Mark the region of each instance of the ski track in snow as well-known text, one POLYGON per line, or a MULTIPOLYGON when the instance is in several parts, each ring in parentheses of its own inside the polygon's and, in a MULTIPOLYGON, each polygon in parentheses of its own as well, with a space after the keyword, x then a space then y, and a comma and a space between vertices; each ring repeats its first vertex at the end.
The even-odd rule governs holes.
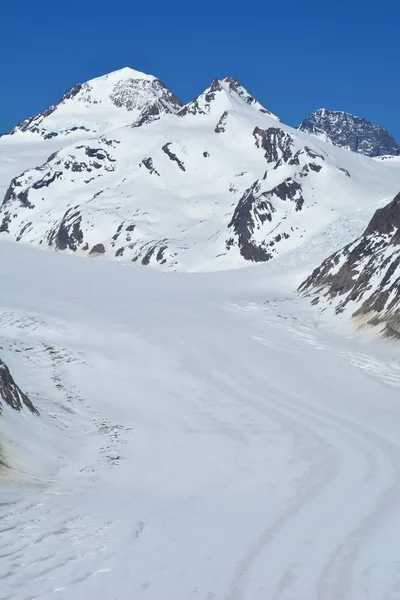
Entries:
POLYGON ((2 353, 41 412, 42 431, 26 445, 42 443, 45 453, 54 453, 52 466, 28 485, 1 482, 0 519, 0 600, 75 598, 175 600, 181 598, 228 600, 395 600, 399 597, 400 581, 398 539, 400 531, 400 445, 398 433, 400 371, 397 345, 336 334, 313 323, 312 313, 298 299, 276 299, 264 290, 260 300, 248 302, 247 298, 261 296, 250 288, 238 298, 237 289, 246 289, 251 279, 247 273, 200 277, 156 274, 105 263, 96 263, 18 248, 21 260, 12 267, 0 266, 6 291, 0 316, 2 353), (54 296, 47 302, 46 278, 54 283, 54 296), (72 290, 67 270, 72 264, 76 287, 72 290), (23 291, 33 284, 31 278, 40 278, 28 297, 23 291), (37 262, 37 275, 29 275, 30 261, 37 262))

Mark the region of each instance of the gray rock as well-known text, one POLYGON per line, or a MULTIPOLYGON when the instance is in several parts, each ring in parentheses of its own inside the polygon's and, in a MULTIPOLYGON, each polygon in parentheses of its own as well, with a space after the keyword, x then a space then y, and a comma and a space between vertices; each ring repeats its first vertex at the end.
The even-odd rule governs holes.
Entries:
POLYGON ((38 410, 33 405, 28 397, 16 384, 6 364, 0 359, 0 414, 1 412, 1 404, 2 402, 14 409, 14 410, 21 411, 25 405, 33 414, 39 415, 38 410))
POLYGON ((388 205, 376 211, 363 234, 357 239, 329 257, 298 287, 301 294, 312 297, 312 304, 318 304, 325 301, 334 305, 336 313, 343 312, 350 302, 354 302, 358 307, 352 316, 362 318, 372 325, 384 325, 384 336, 400 338, 400 192, 388 205))
POLYGON ((321 109, 312 113, 296 127, 302 131, 316 135, 324 135, 335 145, 372 157, 388 155, 392 155, 396 156, 400 155, 400 147, 386 129, 372 123, 361 117, 354 116, 345 112, 337 111, 329 111, 325 109, 321 109))

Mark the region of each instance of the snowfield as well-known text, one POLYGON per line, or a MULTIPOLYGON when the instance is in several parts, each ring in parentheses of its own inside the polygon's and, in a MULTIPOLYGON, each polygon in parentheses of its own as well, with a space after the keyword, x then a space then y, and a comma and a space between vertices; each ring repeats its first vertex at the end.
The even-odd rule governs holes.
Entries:
POLYGON ((220 273, 200 274, 167 273, 105 260, 91 260, 41 251, 20 244, 1 242, 1 355, 41 413, 41 417, 4 410, 0 422, 3 455, 11 468, 2 469, 0 516, 1 540, 0 582, 2 599, 130 600, 140 598, 155 600, 197 599, 206 600, 397 600, 400 590, 398 538, 400 533, 399 345, 343 331, 339 336, 292 292, 302 277, 284 261, 220 273))

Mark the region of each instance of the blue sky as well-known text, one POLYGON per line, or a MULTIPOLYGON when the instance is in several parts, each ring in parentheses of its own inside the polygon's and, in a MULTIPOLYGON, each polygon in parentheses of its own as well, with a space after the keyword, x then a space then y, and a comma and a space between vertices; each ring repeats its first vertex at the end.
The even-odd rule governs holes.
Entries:
POLYGON ((399 99, 400 95, 400 58, 399 43, 400 1, 389 0, 374 4, 355 0, 330 2, 302 1, 247 2, 204 1, 174 2, 99 1, 85 0, 56 3, 45 0, 35 3, 20 0, 3 6, 0 30, 1 62, 0 131, 5 131, 21 120, 40 111, 57 100, 72 85, 125 66, 157 75, 182 101, 189 101, 206 87, 214 77, 233 76, 240 80, 259 101, 288 124, 295 125, 312 111, 322 107, 357 114, 386 127, 400 143, 399 99))

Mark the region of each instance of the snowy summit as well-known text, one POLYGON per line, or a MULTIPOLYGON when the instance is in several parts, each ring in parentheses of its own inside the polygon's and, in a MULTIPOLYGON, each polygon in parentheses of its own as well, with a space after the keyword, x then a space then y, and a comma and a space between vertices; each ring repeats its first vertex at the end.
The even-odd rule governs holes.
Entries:
POLYGON ((180 101, 165 87, 163 83, 154 77, 127 67, 108 74, 71 87, 55 105, 49 107, 41 113, 25 120, 18 124, 10 131, 9 135, 28 133, 39 135, 46 139, 62 135, 68 135, 78 130, 85 132, 102 134, 113 127, 131 123, 142 115, 143 111, 176 112, 181 105, 180 101))

